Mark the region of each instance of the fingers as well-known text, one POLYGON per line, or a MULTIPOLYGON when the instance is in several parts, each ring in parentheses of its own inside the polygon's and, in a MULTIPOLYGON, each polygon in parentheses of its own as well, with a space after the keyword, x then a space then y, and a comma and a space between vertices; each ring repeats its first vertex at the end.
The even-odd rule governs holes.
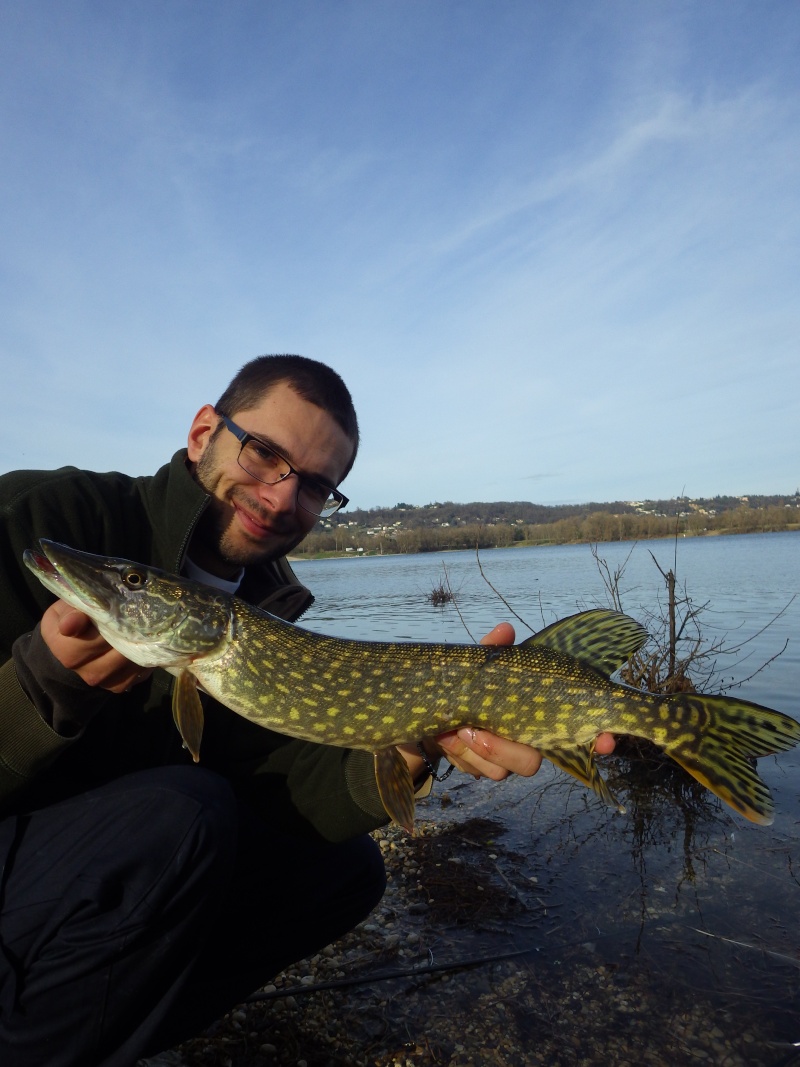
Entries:
MULTIPOLYGON (((443 755, 459 769, 477 778, 486 777, 499 781, 513 774, 529 777, 537 773, 542 763, 542 756, 535 748, 500 737, 485 730, 467 727, 436 737, 435 743, 443 755)), ((481 641, 481 645, 512 645, 515 639, 514 627, 508 621, 497 625, 481 641)), ((595 749, 598 754, 605 755, 613 752, 615 744, 613 734, 602 733, 596 738, 595 749)))
POLYGON ((530 746, 499 737, 487 731, 467 727, 454 732, 441 735, 436 739, 446 758, 460 769, 477 777, 487 777, 497 781, 502 780, 514 773, 528 778, 538 771, 542 761, 540 753, 530 746))
POLYGON ((41 635, 55 657, 64 667, 77 673, 86 684, 117 693, 125 691, 147 678, 152 672, 133 663, 116 650, 102 637, 89 617, 59 599, 47 609, 41 620, 41 635))
MULTIPOLYGON (((527 745, 502 738, 485 730, 467 727, 437 737, 436 742, 445 757, 459 769, 477 778, 487 777, 500 782, 511 774, 528 777, 537 773, 542 763, 542 756, 538 750, 527 745)), ((615 748, 615 739, 612 733, 601 733, 595 741, 595 751, 600 755, 610 754, 615 748)))
MULTIPOLYGON (((467 728, 442 735, 435 739, 440 751, 453 765, 477 778, 487 777, 500 781, 513 772, 531 776, 538 768, 542 758, 533 749, 497 737, 487 732, 467 728)), ((492 631, 481 639, 481 645, 513 645, 515 638, 514 627, 507 621, 495 626, 492 631)))

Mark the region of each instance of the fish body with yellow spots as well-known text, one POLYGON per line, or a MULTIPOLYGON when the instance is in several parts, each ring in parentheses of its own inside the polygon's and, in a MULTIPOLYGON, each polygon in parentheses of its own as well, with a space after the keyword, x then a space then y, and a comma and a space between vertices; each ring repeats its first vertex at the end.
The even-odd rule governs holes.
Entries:
POLYGON ((108 642, 142 667, 163 667, 177 676, 172 712, 186 744, 197 761, 202 734, 202 709, 197 686, 236 713, 271 730, 310 741, 374 752, 378 788, 387 813, 402 826, 413 826, 414 790, 407 764, 394 746, 465 726, 479 727, 538 748, 544 756, 588 785, 610 804, 616 804, 592 757, 595 737, 604 731, 648 738, 738 812, 756 823, 771 824, 774 812, 769 791, 754 769, 753 758, 789 749, 800 741, 800 723, 783 714, 740 699, 695 694, 655 695, 617 684, 609 677, 647 640, 647 633, 633 618, 600 608, 562 619, 515 646, 364 642, 321 635, 283 621, 218 590, 137 563, 85 553, 44 540, 40 552, 26 551, 25 563, 52 592, 89 615, 108 642))

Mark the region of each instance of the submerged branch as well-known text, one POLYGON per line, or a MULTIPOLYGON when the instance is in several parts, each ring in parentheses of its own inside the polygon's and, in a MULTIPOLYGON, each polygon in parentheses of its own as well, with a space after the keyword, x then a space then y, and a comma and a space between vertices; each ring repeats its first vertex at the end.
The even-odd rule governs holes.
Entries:
POLYGON ((304 995, 326 990, 371 984, 377 982, 406 977, 423 977, 429 974, 465 969, 526 955, 538 951, 537 946, 484 956, 471 957, 446 963, 435 964, 431 955, 427 963, 407 967, 374 972, 363 975, 306 985, 287 987, 283 989, 257 992, 247 998, 245 1003, 262 1002, 292 996, 304 995))

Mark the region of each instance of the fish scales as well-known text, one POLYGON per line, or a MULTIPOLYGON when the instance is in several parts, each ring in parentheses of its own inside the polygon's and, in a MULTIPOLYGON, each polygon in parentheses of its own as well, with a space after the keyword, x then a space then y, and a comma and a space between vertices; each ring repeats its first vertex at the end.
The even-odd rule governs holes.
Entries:
POLYGON ((789 749, 800 741, 800 723, 780 712, 730 697, 693 694, 657 695, 616 684, 610 676, 647 640, 647 633, 635 620, 616 612, 596 608, 558 621, 516 646, 495 646, 361 642, 317 634, 283 621, 217 590, 129 561, 96 556, 43 540, 40 552, 27 551, 24 562, 57 595, 89 614, 108 641, 132 660, 146 667, 162 666, 177 676, 172 699, 174 719, 194 759, 198 760, 204 719, 197 686, 232 710, 271 730, 320 743, 363 749, 374 752, 377 783, 387 813, 403 826, 413 825, 414 787, 407 764, 394 746, 465 726, 479 727, 538 748, 544 756, 594 790, 607 804, 616 804, 594 761, 594 738, 602 731, 648 738, 739 813, 763 825, 773 821, 772 799, 751 763, 757 757, 789 749))
MULTIPOLYGON (((552 649, 520 646, 495 649, 484 646, 350 642, 309 632, 260 615, 240 602, 235 606, 235 640, 218 660, 195 664, 193 670, 204 689, 226 705, 279 732, 287 720, 296 724, 291 733, 308 739, 372 750, 378 745, 397 744, 464 725, 482 726, 526 742, 590 741, 601 729, 612 728, 624 732, 643 715, 651 719, 650 708, 642 701, 631 701, 634 691, 616 687, 552 649)), ((653 721, 653 728, 665 735, 669 727, 653 721)))

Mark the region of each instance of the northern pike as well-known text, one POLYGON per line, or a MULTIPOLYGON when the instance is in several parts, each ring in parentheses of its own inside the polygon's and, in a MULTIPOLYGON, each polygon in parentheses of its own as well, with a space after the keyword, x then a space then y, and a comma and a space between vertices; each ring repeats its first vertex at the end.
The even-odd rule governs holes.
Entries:
POLYGON ((327 636, 290 624, 217 589, 134 562, 89 554, 43 539, 39 551, 26 550, 24 562, 48 589, 91 617, 106 641, 139 666, 165 668, 178 678, 173 690, 173 716, 193 760, 198 761, 204 719, 198 687, 231 710, 273 731, 314 742, 374 752, 377 786, 387 815, 411 831, 414 818, 414 785, 406 762, 395 746, 466 726, 479 727, 534 747, 613 806, 619 806, 594 763, 594 740, 603 731, 648 738, 738 813, 765 826, 774 820, 773 801, 752 760, 791 748, 800 741, 800 723, 779 712, 732 697, 695 694, 656 695, 615 683, 611 677, 647 640, 647 630, 623 613, 598 608, 572 615, 511 646, 370 642, 327 636))

